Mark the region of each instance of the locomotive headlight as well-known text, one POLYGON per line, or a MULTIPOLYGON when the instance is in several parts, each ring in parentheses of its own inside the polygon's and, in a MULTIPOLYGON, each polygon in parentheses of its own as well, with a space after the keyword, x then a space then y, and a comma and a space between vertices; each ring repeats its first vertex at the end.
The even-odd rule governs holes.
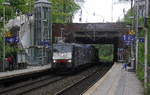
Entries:
POLYGON ((71 61, 73 60, 68 60, 69 63, 73 62, 71 61))
POLYGON ((61 56, 64 56, 64 54, 61 54, 61 56))
POLYGON ((57 60, 53 60, 54 64, 56 61, 57 60))

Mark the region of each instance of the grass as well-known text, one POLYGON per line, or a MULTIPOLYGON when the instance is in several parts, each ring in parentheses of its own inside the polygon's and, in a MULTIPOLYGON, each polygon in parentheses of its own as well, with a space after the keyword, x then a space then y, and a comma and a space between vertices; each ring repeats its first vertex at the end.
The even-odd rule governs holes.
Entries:
MULTIPOLYGON (((144 65, 143 64, 139 64, 138 66, 137 75, 139 80, 143 82, 144 85, 144 65)), ((146 95, 150 95, 150 83, 149 81, 147 85, 148 89, 147 87, 147 93, 144 94, 146 95)))
POLYGON ((137 75, 139 79, 139 80, 144 81, 144 68, 142 64, 139 64, 138 66, 137 75))
POLYGON ((113 55, 109 56, 100 56, 100 60, 105 61, 113 61, 113 55))
POLYGON ((150 82, 147 84, 148 88, 147 95, 150 95, 150 82))

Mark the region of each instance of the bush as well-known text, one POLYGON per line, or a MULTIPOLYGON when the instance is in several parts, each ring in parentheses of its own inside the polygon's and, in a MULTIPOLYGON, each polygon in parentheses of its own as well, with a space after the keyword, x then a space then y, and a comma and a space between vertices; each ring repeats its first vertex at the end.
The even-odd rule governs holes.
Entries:
POLYGON ((148 85, 148 88, 147 95, 150 95, 150 82, 146 85, 148 85))
POLYGON ((143 64, 139 64, 138 66, 137 75, 139 79, 139 80, 144 81, 144 65, 143 64))

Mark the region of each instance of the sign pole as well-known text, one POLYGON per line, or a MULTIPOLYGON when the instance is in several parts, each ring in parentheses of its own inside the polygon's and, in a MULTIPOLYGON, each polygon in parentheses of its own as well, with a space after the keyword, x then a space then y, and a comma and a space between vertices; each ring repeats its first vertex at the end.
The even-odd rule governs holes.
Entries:
MULTIPOLYGON (((132 41, 131 48, 131 65, 133 69, 135 69, 134 66, 135 68, 134 59, 134 46, 132 41)), ((131 13, 133 17, 133 0, 131 0, 131 13)), ((134 18, 132 18, 132 22, 131 31, 133 31, 134 25, 134 18)))
POLYGON ((139 9, 138 1, 136 1, 136 71, 137 73, 138 65, 138 51, 139 41, 138 36, 138 32, 139 20, 138 22, 139 16, 139 11, 138 13, 139 9))

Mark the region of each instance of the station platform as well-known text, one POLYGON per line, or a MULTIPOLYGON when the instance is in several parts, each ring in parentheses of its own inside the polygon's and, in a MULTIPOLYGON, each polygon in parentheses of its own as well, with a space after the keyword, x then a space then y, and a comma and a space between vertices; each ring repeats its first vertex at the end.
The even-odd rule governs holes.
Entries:
POLYGON ((87 91, 82 95, 144 95, 144 87, 143 87, 141 82, 137 79, 135 72, 126 71, 122 69, 122 65, 121 63, 119 64, 120 63, 115 63, 111 69, 105 74, 103 78, 102 78, 87 91))
POLYGON ((29 66, 25 69, 16 70, 4 72, 0 72, 0 80, 1 80, 14 77, 21 76, 33 73, 37 73, 42 71, 47 70, 51 68, 51 66, 49 63, 48 65, 38 66, 29 66))

